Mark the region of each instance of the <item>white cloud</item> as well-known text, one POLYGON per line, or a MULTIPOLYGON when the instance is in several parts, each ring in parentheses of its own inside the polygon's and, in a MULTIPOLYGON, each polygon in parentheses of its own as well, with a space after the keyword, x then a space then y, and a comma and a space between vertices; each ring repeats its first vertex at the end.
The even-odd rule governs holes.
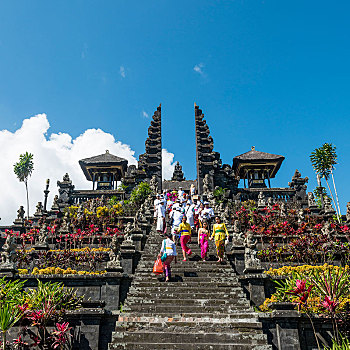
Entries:
POLYGON ((120 74, 122 78, 125 78, 126 77, 126 73, 125 68, 124 66, 120 66, 120 74))
MULTIPOLYGON (((115 139, 113 135, 105 132, 100 129, 89 129, 74 139, 69 133, 48 133, 50 126, 46 114, 40 114, 24 120, 21 127, 14 132, 0 130, 1 167, 0 176, 0 215, 1 219, 0 225, 9 225, 16 217, 16 212, 21 204, 26 208, 25 187, 23 183, 18 181, 13 171, 13 164, 18 161, 19 155, 27 151, 34 154, 34 170, 29 182, 30 214, 35 213, 35 207, 38 201, 43 201, 44 196, 43 192, 46 179, 50 177, 49 209, 54 195, 58 194, 57 180, 62 180, 63 176, 67 171, 76 189, 92 189, 92 183, 87 181, 78 163, 81 159, 105 153, 107 149, 113 154, 129 160, 129 164, 137 164, 135 153, 130 146, 115 139)), ((174 167, 174 155, 163 148, 163 172, 165 180, 171 178, 174 167)))
POLYGON ((162 149, 162 170, 163 178, 164 180, 168 180, 171 179, 175 167, 174 154, 169 152, 165 149, 162 149))
POLYGON ((203 70, 203 69, 205 65, 202 63, 198 63, 200 64, 195 65, 193 69, 194 71, 198 73, 202 76, 206 75, 205 74, 203 70))
POLYGON ((149 116, 149 115, 146 111, 142 111, 142 115, 144 118, 148 118, 149 116))

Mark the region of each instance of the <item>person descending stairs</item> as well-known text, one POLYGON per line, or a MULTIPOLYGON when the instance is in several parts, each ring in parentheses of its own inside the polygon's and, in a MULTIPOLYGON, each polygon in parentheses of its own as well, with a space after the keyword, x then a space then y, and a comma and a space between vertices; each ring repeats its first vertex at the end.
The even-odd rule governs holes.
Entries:
MULTIPOLYGON (((248 350, 269 350, 273 348, 267 343, 267 337, 262 331, 262 326, 244 295, 239 283, 237 276, 229 264, 218 264, 212 246, 210 261, 202 261, 200 250, 197 244, 196 233, 192 233, 191 249, 193 253, 187 261, 179 261, 176 265, 172 263, 172 277, 170 282, 164 282, 164 276, 155 276, 152 272, 153 265, 162 244, 163 238, 152 228, 125 303, 119 316, 109 349, 142 350, 160 349, 203 350, 228 350, 233 349, 248 350)), ((181 255, 181 247, 177 246, 177 250, 181 255)))

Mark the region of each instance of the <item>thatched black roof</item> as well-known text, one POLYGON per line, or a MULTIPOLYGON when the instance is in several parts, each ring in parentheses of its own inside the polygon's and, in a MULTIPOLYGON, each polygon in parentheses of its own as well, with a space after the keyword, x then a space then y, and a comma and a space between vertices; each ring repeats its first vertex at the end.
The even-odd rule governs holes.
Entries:
POLYGON ((120 176, 124 176, 123 175, 127 169, 128 162, 126 159, 110 154, 108 150, 106 150, 106 153, 92 157, 83 159, 79 161, 79 163, 88 181, 92 181, 93 177, 90 168, 94 167, 98 168, 102 170, 104 167, 109 168, 116 167, 120 169, 120 176))
POLYGON ((253 148, 249 151, 233 158, 233 168, 236 174, 241 177, 244 177, 244 173, 243 169, 248 167, 251 168, 255 167, 258 168, 267 166, 266 167, 270 168, 270 177, 273 178, 276 174, 280 167, 285 157, 281 155, 272 154, 255 150, 255 147, 251 147, 253 148))

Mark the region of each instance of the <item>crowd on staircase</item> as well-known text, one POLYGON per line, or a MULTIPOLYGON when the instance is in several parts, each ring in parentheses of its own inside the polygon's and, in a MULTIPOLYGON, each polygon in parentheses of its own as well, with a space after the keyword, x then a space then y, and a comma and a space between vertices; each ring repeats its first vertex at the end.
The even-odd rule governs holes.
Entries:
POLYGON ((192 256, 192 251, 188 246, 192 239, 192 233, 197 234, 197 242, 201 250, 201 259, 204 261, 208 260, 209 241, 214 239, 219 263, 223 262, 225 247, 225 243, 228 243, 229 235, 225 224, 221 222, 221 218, 215 215, 213 209, 207 201, 202 201, 200 197, 195 193, 195 187, 192 186, 188 195, 181 187, 176 191, 169 192, 165 191, 161 194, 157 194, 154 203, 154 216, 157 232, 164 237, 159 255, 163 263, 164 270, 166 281, 170 281, 171 271, 170 266, 173 260, 177 264, 177 254, 176 247, 180 242, 183 256, 183 261, 188 261, 188 256, 192 256))

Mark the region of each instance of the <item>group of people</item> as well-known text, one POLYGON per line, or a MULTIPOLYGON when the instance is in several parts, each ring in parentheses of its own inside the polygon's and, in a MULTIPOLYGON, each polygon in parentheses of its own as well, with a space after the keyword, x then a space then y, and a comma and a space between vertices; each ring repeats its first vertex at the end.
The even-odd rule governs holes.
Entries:
POLYGON ((221 222, 221 217, 215 216, 215 222, 212 224, 215 215, 213 210, 207 202, 202 203, 192 190, 188 196, 180 186, 176 198, 169 193, 158 194, 154 202, 154 217, 157 225, 156 228, 159 233, 165 236, 159 255, 162 258, 166 280, 169 281, 171 273, 170 265, 173 261, 177 262, 177 255, 176 246, 180 241, 183 257, 183 261, 187 261, 187 257, 192 255, 192 250, 187 246, 191 241, 192 232, 197 232, 198 245, 200 246, 202 260, 206 261, 208 258, 209 241, 214 239, 219 263, 223 261, 225 248, 225 244, 228 240, 229 235, 225 224, 221 222), (166 223, 166 212, 169 216, 169 224, 171 228, 171 232, 167 234, 166 223))

